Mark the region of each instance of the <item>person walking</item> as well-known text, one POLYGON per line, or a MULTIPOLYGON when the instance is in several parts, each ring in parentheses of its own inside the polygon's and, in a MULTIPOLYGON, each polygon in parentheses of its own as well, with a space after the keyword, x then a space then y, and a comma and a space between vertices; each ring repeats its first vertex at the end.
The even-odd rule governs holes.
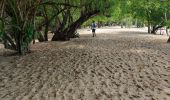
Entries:
POLYGON ((96 24, 94 20, 91 25, 92 33, 93 37, 97 36, 96 35, 96 31, 95 33, 97 25, 96 24))

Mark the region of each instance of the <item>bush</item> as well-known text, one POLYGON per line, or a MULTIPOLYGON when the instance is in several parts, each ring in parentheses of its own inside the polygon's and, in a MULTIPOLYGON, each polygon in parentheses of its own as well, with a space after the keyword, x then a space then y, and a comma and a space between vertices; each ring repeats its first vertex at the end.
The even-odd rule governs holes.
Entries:
POLYGON ((170 21, 169 19, 166 23, 167 26, 170 27, 170 21))

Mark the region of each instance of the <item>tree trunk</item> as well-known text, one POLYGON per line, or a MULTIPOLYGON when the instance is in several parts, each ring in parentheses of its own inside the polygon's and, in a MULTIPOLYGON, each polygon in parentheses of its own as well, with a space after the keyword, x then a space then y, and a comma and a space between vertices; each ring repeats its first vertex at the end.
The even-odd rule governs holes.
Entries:
POLYGON ((156 34, 156 26, 153 26, 152 29, 151 33, 154 34, 156 34))
POLYGON ((48 37, 49 25, 48 20, 46 20, 45 28, 44 33, 44 37, 45 41, 48 41, 48 37))
MULTIPOLYGON (((151 25, 150 18, 150 14, 148 10, 147 12, 147 18, 148 28, 148 32, 150 35, 151 31, 151 25)), ((147 0, 147 1, 148 1, 149 0, 147 0)))
POLYGON ((70 25, 63 31, 62 32, 58 31, 56 31, 54 37, 53 35, 52 41, 63 41, 70 40, 71 37, 74 37, 77 29, 78 28, 86 21, 91 17, 97 14, 98 13, 100 12, 98 11, 92 11, 94 12, 90 12, 86 14, 80 16, 80 18, 76 21, 74 22, 70 25))
POLYGON ((17 40, 17 45, 16 43, 17 49, 17 53, 18 51, 19 55, 24 55, 30 51, 29 45, 30 44, 25 42, 24 44, 22 33, 21 31, 18 35, 17 40))
MULTIPOLYGON (((164 13, 165 19, 166 23, 168 21, 167 16, 167 12, 164 13)), ((167 36, 169 36, 168 27, 166 25, 166 32, 167 36)))
POLYGON ((98 13, 100 12, 98 11, 92 11, 94 12, 90 12, 81 16, 77 21, 70 25, 71 26, 67 29, 66 30, 67 35, 68 33, 68 37, 71 37, 75 35, 75 32, 77 29, 78 28, 86 21, 91 17, 97 14, 98 13))
MULTIPOLYGON (((64 31, 65 25, 66 25, 68 20, 69 20, 69 16, 68 13, 64 12, 62 13, 63 15, 63 21, 62 22, 59 20, 58 20, 60 25, 59 26, 55 32, 53 38, 52 36, 52 41, 65 41, 69 40, 69 39, 66 32, 64 31)), ((68 27, 69 27, 69 26, 68 25, 68 27)))
POLYGON ((153 34, 157 34, 155 33, 159 30, 157 29, 164 27, 162 26, 157 26, 157 27, 154 25, 151 32, 153 34))
POLYGON ((22 51, 21 43, 22 45, 21 40, 21 33, 19 33, 17 37, 17 41, 16 44, 18 53, 21 55, 23 54, 22 51))
POLYGON ((121 28, 123 28, 123 25, 121 23, 121 28))
POLYGON ((168 37, 169 35, 169 30, 167 26, 166 27, 166 33, 168 37))
POLYGON ((167 42, 168 43, 170 43, 170 36, 167 42))
POLYGON ((43 15, 45 20, 45 24, 44 37, 45 41, 48 41, 48 34, 49 22, 47 11, 46 7, 47 6, 43 5, 44 11, 44 15, 43 15))
POLYGON ((55 32, 54 36, 52 37, 52 41, 66 41, 70 40, 68 37, 65 33, 55 32))
POLYGON ((148 22, 148 32, 150 35, 151 31, 151 25, 149 21, 148 22))
POLYGON ((138 28, 139 28, 138 24, 138 20, 136 18, 135 22, 135 26, 138 28))

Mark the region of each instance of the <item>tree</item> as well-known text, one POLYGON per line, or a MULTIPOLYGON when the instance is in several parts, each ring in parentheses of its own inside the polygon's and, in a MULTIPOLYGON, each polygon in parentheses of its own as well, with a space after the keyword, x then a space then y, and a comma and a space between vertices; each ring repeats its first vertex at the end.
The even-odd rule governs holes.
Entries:
POLYGON ((35 10, 36 8, 34 4, 38 4, 38 1, 36 2, 32 0, 25 1, 13 0, 3 0, 2 3, 3 3, 1 7, 1 17, 0 15, 1 23, 1 34, 3 34, 3 38, 5 47, 6 48, 12 49, 18 51, 19 54, 24 54, 28 52, 29 52, 29 44, 32 40, 33 35, 35 34, 34 25, 35 10))
MULTIPOLYGON (((169 14, 170 12, 170 1, 168 1, 164 4, 166 4, 165 8, 166 7, 167 14, 169 14)), ((166 16, 167 19, 165 20, 167 20, 166 23, 168 29, 170 26, 170 16, 166 16)), ((167 42, 170 43, 170 36, 167 42)))
POLYGON ((137 18, 146 20, 147 21, 148 29, 148 33, 151 33, 156 34, 156 31, 160 28, 166 25, 165 23, 164 14, 165 11, 163 7, 162 6, 161 2, 158 0, 141 0, 137 1, 135 0, 131 0, 132 4, 132 7, 131 5, 133 15, 137 18), (152 25, 152 29, 151 27, 152 25))
MULTIPOLYGON (((36 33, 39 33, 42 29, 43 26, 44 28, 44 36, 40 35, 40 36, 45 38, 46 42, 48 39, 48 34, 47 36, 48 31, 51 26, 55 26, 55 34, 52 39, 53 40, 67 40, 72 37, 74 37, 76 29, 78 28, 86 21, 90 18, 100 13, 101 14, 106 14, 107 11, 113 6, 114 0, 103 0, 97 1, 99 0, 90 0, 86 1, 82 0, 28 0, 24 1, 20 0, 1 0, 0 3, 0 37, 1 35, 5 46, 5 48, 16 50, 20 55, 25 54, 30 51, 29 50, 29 44, 30 44, 32 40, 34 40, 36 33)), ((42 40, 44 39, 39 39, 42 40)))
POLYGON ((60 40, 69 40, 70 38, 75 36, 75 32, 77 28, 78 28, 85 22, 92 17, 97 15, 101 13, 103 14, 108 11, 110 10, 110 9, 113 5, 114 1, 112 0, 107 0, 107 3, 106 0, 102 0, 98 1, 99 0, 93 0, 85 1, 81 0, 77 2, 70 2, 70 0, 66 0, 68 4, 72 4, 72 3, 78 6, 78 8, 73 8, 65 10, 61 15, 61 17, 59 19, 59 28, 56 29, 55 34, 52 39, 53 41, 60 40), (77 15, 74 15, 75 14, 77 15))

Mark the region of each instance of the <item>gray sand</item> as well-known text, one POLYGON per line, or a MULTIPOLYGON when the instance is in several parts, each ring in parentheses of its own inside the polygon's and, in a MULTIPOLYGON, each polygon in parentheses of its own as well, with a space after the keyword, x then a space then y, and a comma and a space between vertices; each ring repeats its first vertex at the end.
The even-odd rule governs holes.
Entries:
MULTIPOLYGON (((170 100, 170 44, 166 43, 168 37, 164 35, 153 35, 145 34, 146 30, 138 29, 127 29, 112 28, 108 29, 97 29, 97 37, 93 38, 91 32, 86 29, 77 31, 82 35, 79 39, 72 39, 71 41, 63 42, 58 42, 38 43, 31 47, 33 52, 25 56, 19 57, 18 56, 6 57, 0 56, 2 60, 3 59, 14 59, 4 62, 0 61, 0 100, 170 100)), ((2 56, 2 54, 3 48, 1 48, 0 52, 2 56)))

